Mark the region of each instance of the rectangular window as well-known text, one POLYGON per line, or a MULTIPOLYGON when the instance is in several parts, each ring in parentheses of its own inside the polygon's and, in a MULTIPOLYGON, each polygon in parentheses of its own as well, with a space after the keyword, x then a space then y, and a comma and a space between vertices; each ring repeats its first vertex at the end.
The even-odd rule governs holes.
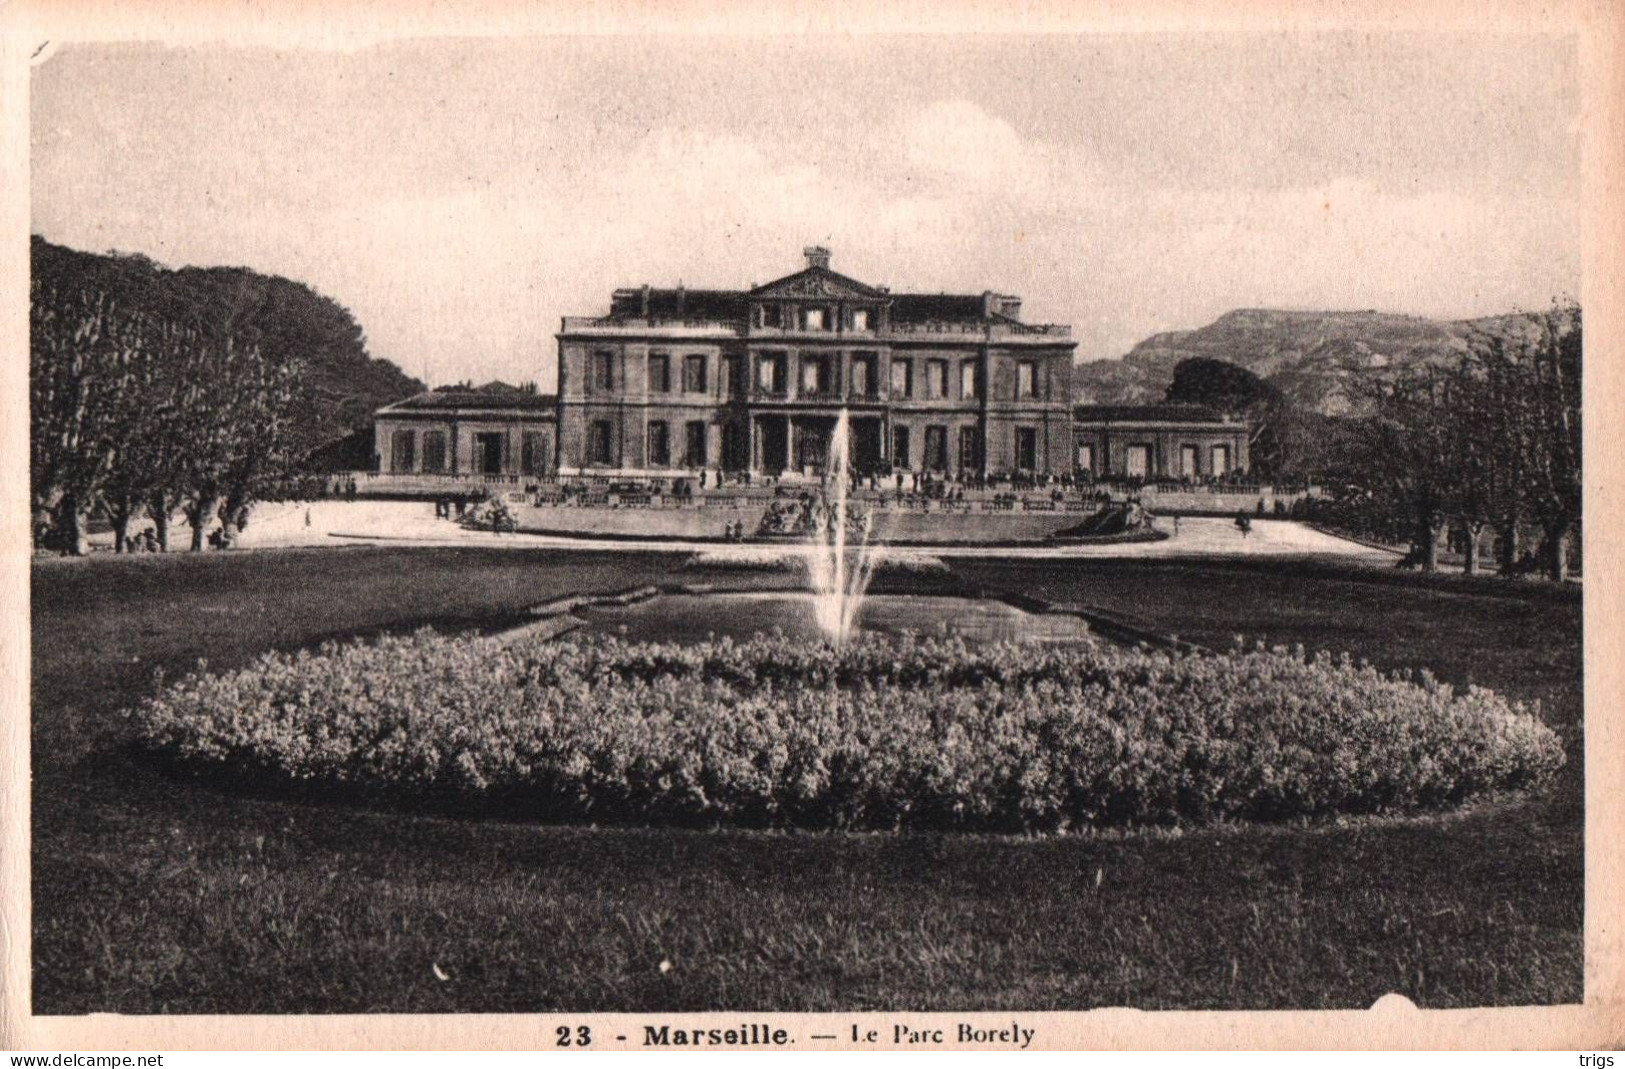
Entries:
POLYGON ((612 450, 612 428, 609 420, 596 420, 589 425, 588 444, 588 463, 596 465, 609 465, 613 463, 612 450))
POLYGON ((398 430, 393 433, 391 445, 391 472, 409 472, 415 469, 416 435, 413 430, 398 430))
POLYGON ((928 426, 925 431, 925 466, 927 470, 938 471, 946 471, 948 467, 947 442, 947 428, 943 426, 928 426))
POLYGON ((980 436, 976 427, 961 427, 959 435, 959 466, 961 470, 966 472, 979 470, 981 466, 980 436))
POLYGON ((669 425, 663 421, 650 422, 648 429, 648 466, 658 468, 669 467, 670 460, 669 425))
POLYGON ((1037 447, 1036 428, 1016 428, 1016 463, 1018 470, 1027 471, 1036 471, 1038 467, 1037 458, 1037 447))
POLYGON ((707 363, 705 354, 689 354, 684 361, 684 391, 691 393, 705 393, 707 389, 707 363))
POLYGON ((1075 469, 1081 473, 1094 473, 1094 450, 1092 444, 1080 442, 1076 444, 1075 469))
POLYGON ((967 361, 961 364, 961 400, 974 400, 980 398, 980 371, 979 364, 975 361, 967 361))
POLYGON ((508 460, 508 435, 504 432, 485 432, 473 434, 473 441, 475 452, 475 469, 484 474, 495 475, 504 473, 508 460))
POLYGON ((708 463, 706 443, 706 423, 702 421, 691 421, 686 424, 685 449, 685 466, 692 468, 704 468, 708 463))
POLYGON ((650 393, 670 393, 670 359, 668 354, 662 353, 654 353, 649 356, 648 389, 650 393))
POLYGON ((424 432, 423 443, 423 471, 436 473, 445 472, 447 465, 447 437, 444 431, 433 430, 424 432))
POLYGON ((524 432, 521 441, 521 473, 527 475, 536 475, 545 474, 549 468, 548 445, 548 437, 545 432, 524 432))
POLYGON ((927 399, 933 400, 946 398, 948 394, 947 380, 948 376, 947 361, 933 360, 927 362, 927 399))
POLYGON ((905 426, 893 426, 893 449, 892 462, 894 467, 906 469, 911 467, 910 434, 909 428, 905 426))
POLYGON ((907 360, 894 359, 890 366, 890 390, 892 398, 906 399, 912 397, 912 363, 907 360))
POLYGON ((1036 395, 1036 364, 1032 362, 1020 362, 1017 367, 1017 399, 1033 399, 1036 395))
POLYGON ((852 312, 852 329, 855 331, 867 331, 869 328, 869 312, 865 309, 857 309, 852 312))
POLYGON ((819 392, 821 383, 821 361, 811 358, 803 358, 801 365, 800 389, 803 394, 810 394, 819 392))
POLYGON ((1127 446, 1125 473, 1130 477, 1146 478, 1150 473, 1152 465, 1152 446, 1144 444, 1127 446))
POLYGON ((781 307, 775 304, 761 306, 761 325, 765 327, 778 328, 782 326, 783 321, 781 307))
POLYGON ((1200 451, 1198 445, 1182 445, 1180 451, 1181 464, 1180 469, 1180 475, 1193 478, 1200 475, 1200 464, 1199 459, 1200 451))
POLYGON ((851 365, 851 379, 849 393, 852 397, 869 397, 872 391, 870 366, 870 361, 867 357, 855 359, 851 365))
POLYGON ((736 471, 745 469, 748 465, 748 446, 749 442, 745 425, 737 420, 724 424, 721 437, 722 462, 729 470, 736 471))
POLYGON ((757 371, 757 385, 761 391, 782 396, 786 390, 786 371, 787 357, 781 353, 762 356, 757 371))
POLYGON ((803 326, 806 331, 820 331, 825 330, 826 314, 823 308, 808 308, 803 311, 803 326))
POLYGON ((601 351, 594 354, 594 386, 597 391, 608 392, 614 390, 614 356, 612 352, 601 351))
POLYGON ((1211 451, 1212 464, 1211 469, 1213 475, 1218 476, 1229 474, 1231 467, 1230 447, 1226 445, 1214 445, 1211 451))

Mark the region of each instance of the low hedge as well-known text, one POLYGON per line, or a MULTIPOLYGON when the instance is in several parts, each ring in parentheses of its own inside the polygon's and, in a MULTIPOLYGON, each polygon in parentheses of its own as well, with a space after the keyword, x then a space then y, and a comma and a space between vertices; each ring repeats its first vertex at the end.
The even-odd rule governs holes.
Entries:
POLYGON ((504 642, 424 633, 264 657, 240 670, 216 675, 201 667, 135 709, 142 744, 176 767, 252 782, 406 802, 432 799, 548 820, 887 829, 904 827, 1015 830, 1290 817, 1443 807, 1480 794, 1538 786, 1563 763, 1561 744, 1536 714, 1481 688, 1457 691, 1426 676, 1389 675, 1343 658, 1261 647, 1217 656, 1175 655, 1114 647, 965 646, 960 640, 866 638, 843 650, 772 636, 741 643, 649 644, 607 639, 504 642))

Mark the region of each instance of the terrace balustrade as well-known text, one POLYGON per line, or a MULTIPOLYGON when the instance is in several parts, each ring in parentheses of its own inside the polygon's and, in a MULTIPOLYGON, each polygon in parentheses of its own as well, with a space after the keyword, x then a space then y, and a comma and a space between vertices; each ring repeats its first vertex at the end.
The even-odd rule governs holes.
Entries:
POLYGON ((479 486, 514 486, 522 483, 533 484, 556 481, 556 475, 490 474, 475 472, 403 472, 357 472, 350 475, 365 484, 389 486, 391 490, 407 490, 416 485, 431 485, 449 488, 479 486))
POLYGON ((724 333, 734 335, 739 334, 739 324, 732 321, 707 318, 654 316, 642 317, 600 316, 596 317, 566 316, 563 320, 563 328, 566 332, 581 331, 635 333, 653 330, 683 330, 696 333, 724 333))
POLYGON ((1019 339, 1070 339, 1071 326, 1063 324, 1028 324, 1012 322, 960 321, 940 321, 916 323, 890 323, 884 329, 850 330, 807 329, 796 325, 777 327, 744 324, 740 321, 680 316, 567 316, 562 320, 565 332, 637 333, 659 330, 678 330, 690 333, 797 339, 825 339, 841 336, 854 336, 866 338, 937 336, 958 338, 1019 339))
POLYGON ((1026 324, 1011 322, 967 322, 942 321, 919 323, 892 323, 887 333, 913 337, 929 335, 960 338, 975 337, 999 340, 1030 338, 1067 339, 1071 338, 1071 326, 1062 324, 1026 324))
POLYGON ((846 399, 841 390, 832 388, 826 389, 800 390, 794 399, 811 403, 818 403, 837 404, 846 399))

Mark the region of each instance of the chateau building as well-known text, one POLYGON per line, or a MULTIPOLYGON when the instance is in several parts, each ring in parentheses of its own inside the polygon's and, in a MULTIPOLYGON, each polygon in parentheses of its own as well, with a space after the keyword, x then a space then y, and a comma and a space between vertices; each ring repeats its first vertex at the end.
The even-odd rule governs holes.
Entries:
POLYGON ((375 421, 378 472, 397 475, 678 477, 709 471, 759 476, 822 475, 828 467, 832 434, 843 409, 851 423, 853 464, 861 475, 927 471, 947 478, 1022 474, 1154 479, 1207 478, 1247 469, 1248 427, 1193 405, 1103 406, 1074 404, 1071 373, 1076 345, 1067 326, 1024 323, 1020 298, 990 291, 969 295, 893 293, 832 271, 827 248, 809 247, 804 270, 750 290, 622 289, 613 292, 607 316, 564 317, 558 341, 558 393, 550 396, 496 383, 477 388, 440 388, 381 409, 375 421))
POLYGON ((812 247, 804 270, 748 291, 627 288, 614 292, 608 316, 564 318, 559 341, 559 432, 561 471, 661 475, 707 468, 771 475, 823 473, 837 416, 844 407, 850 415, 853 465, 861 472, 1059 472, 1073 463, 1070 373, 1075 345, 1066 326, 1024 324, 1019 298, 990 292, 974 295, 895 294, 832 271, 828 249, 812 247))

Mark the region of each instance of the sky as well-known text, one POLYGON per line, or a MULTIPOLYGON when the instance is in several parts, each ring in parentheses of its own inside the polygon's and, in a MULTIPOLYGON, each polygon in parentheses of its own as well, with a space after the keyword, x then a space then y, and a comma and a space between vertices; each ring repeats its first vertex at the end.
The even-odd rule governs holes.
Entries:
POLYGON ((141 252, 166 265, 240 265, 301 280, 351 309, 365 330, 371 352, 434 384, 496 378, 552 385, 560 316, 603 314, 617 286, 749 287, 799 270, 806 244, 830 246, 835 270, 898 291, 1019 293, 1028 321, 1072 323, 1080 360, 1118 357, 1152 332, 1199 327, 1234 307, 1377 309, 1451 319, 1538 307, 1580 291, 1580 125, 1576 42, 1560 36, 1206 34, 1056 37, 589 37, 395 42, 352 51, 287 51, 223 46, 73 45, 47 55, 31 75, 32 230, 50 240, 89 251, 141 252))

